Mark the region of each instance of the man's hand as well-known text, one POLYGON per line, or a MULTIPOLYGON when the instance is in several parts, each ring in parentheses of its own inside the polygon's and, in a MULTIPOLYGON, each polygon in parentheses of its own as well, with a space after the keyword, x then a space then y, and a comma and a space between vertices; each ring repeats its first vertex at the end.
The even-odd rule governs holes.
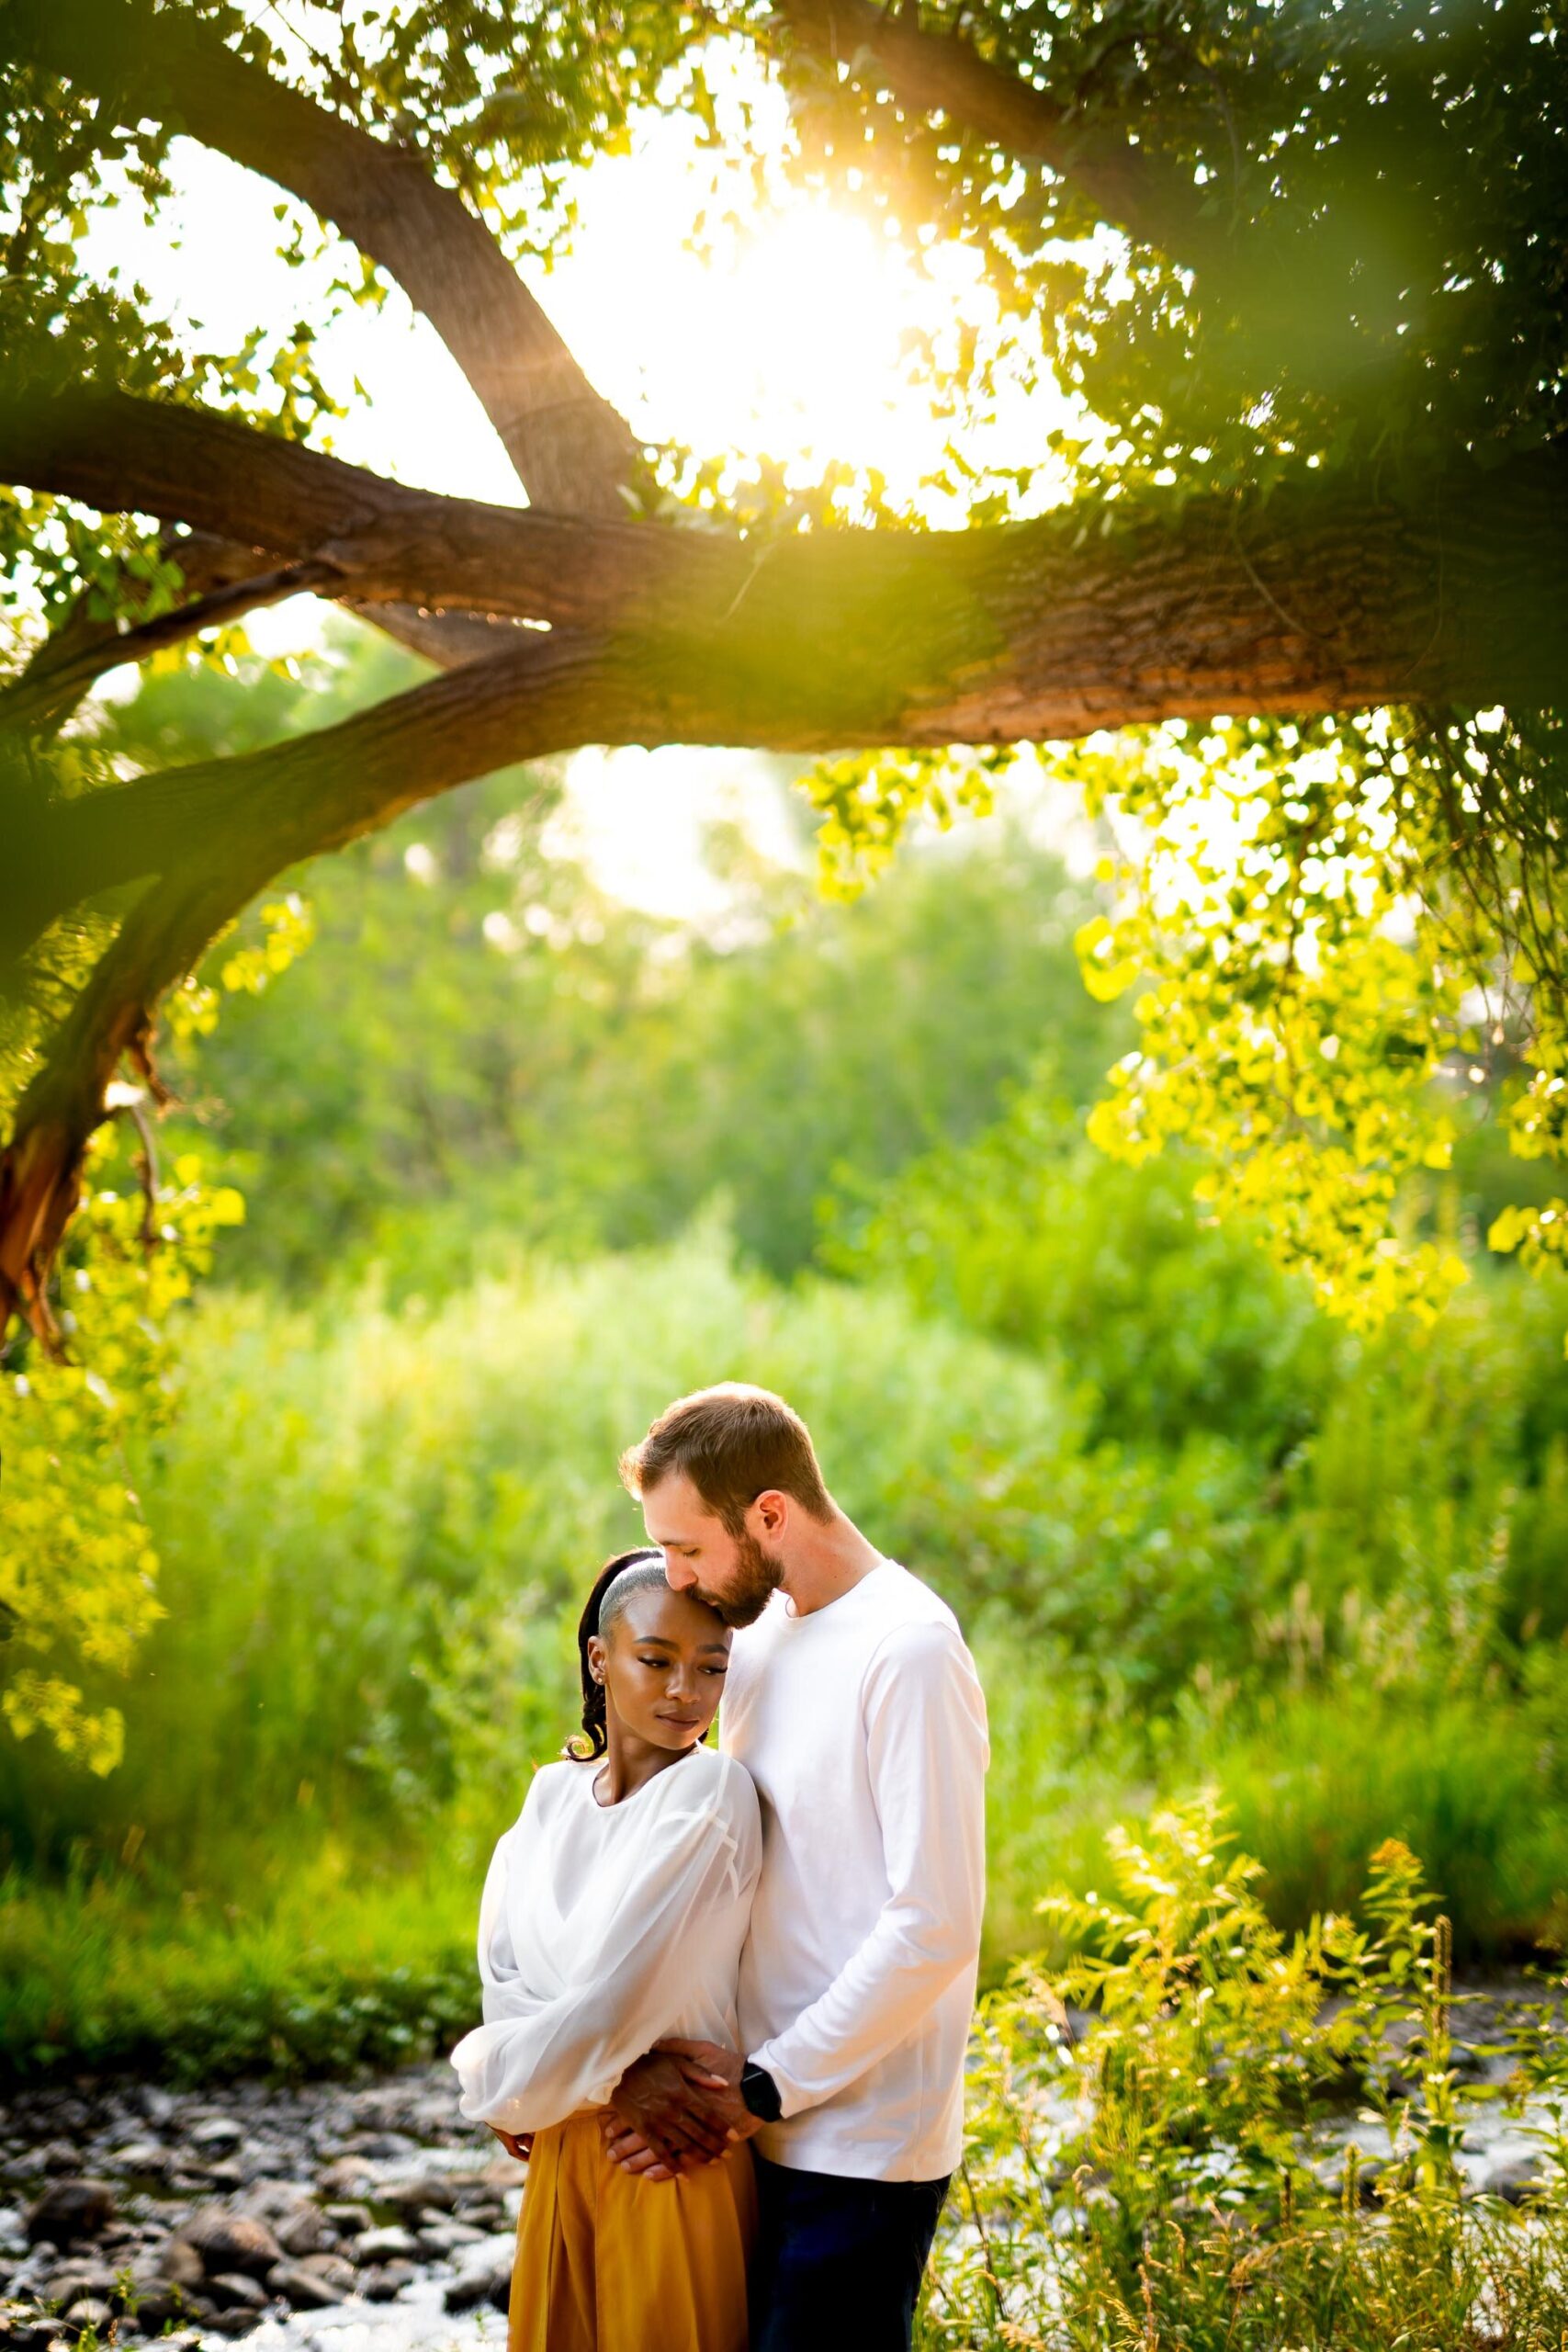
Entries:
POLYGON ((743 2104, 739 2086, 745 2061, 739 2053, 710 2042, 670 2038, 656 2044, 656 2052, 672 2056, 691 2088, 703 2096, 706 2112, 724 2124, 727 2143, 732 2144, 749 2138, 761 2128, 761 2120, 743 2104))
POLYGON ((532 2132, 515 2135, 491 2124, 489 2127, 513 2157, 520 2162, 526 2162, 531 2152, 534 2137, 532 2132))
POLYGON ((612 2127, 605 2134, 614 2154, 615 2139, 633 2134, 645 2156, 650 2154, 654 2162, 623 2160, 626 2167, 651 2178, 669 2177, 725 2154, 728 2143, 728 2117, 712 2112, 713 2101, 724 2095, 722 2088, 691 2078, 689 2051, 708 2049, 710 2045, 681 2044, 682 2056, 662 2049, 649 2052, 627 2068, 609 2100, 612 2127))

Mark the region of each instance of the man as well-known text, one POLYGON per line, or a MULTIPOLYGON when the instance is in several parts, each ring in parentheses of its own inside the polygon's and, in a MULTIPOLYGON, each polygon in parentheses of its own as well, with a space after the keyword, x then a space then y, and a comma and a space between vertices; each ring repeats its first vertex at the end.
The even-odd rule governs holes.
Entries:
POLYGON ((875 1549, 828 1495, 807 1428, 784 1401, 764 1390, 726 1384, 672 1404, 621 1464, 673 1588, 693 1590, 739 1629, 721 1713, 721 1744, 750 1770, 762 1805, 763 1862, 739 1984, 740 2052, 682 2043, 645 2055, 622 2077, 612 2104, 611 2151, 629 2167, 664 2177, 739 2137, 755 2136, 761 2218, 751 2277, 752 2352, 891 2352, 908 2346, 921 2277, 962 2136, 964 2056, 975 1993, 984 1891, 984 1778, 988 1758, 983 1692, 953 1613, 926 1586, 875 1549))

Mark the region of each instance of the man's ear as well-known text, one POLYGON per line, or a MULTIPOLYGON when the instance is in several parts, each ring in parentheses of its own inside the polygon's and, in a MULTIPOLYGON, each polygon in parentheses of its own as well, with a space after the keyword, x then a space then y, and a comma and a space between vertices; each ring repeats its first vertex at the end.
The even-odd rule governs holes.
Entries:
POLYGON ((768 1537, 776 1539, 784 1532, 789 1514, 789 1498, 783 1491, 768 1489, 761 1492, 753 1501, 751 1511, 756 1514, 761 1532, 768 1537))

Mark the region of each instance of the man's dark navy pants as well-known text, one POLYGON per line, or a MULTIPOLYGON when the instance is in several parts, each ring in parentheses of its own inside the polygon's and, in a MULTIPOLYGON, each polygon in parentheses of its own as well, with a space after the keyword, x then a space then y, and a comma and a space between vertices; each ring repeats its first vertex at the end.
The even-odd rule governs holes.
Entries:
POLYGON ((781 2167, 756 2156, 759 2196, 759 2231, 750 2270, 750 2352, 908 2352, 920 2283, 949 2180, 925 2182, 882 2182, 781 2167))

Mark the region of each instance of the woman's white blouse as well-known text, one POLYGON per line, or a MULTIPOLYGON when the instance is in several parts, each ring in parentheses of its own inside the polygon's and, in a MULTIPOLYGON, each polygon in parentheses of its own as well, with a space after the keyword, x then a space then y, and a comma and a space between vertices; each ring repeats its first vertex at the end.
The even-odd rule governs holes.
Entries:
POLYGON ((453 2051, 465 2117, 518 2133, 538 2131, 606 2101, 626 2067, 660 2038, 677 2036, 738 2046, 735 1990, 762 1850, 757 1796, 747 1770, 729 1756, 701 1747, 612 1807, 599 1805, 593 1792, 601 1766, 560 1760, 536 1772, 517 1823, 498 1842, 482 1896, 478 1947, 485 2020, 453 2051))

